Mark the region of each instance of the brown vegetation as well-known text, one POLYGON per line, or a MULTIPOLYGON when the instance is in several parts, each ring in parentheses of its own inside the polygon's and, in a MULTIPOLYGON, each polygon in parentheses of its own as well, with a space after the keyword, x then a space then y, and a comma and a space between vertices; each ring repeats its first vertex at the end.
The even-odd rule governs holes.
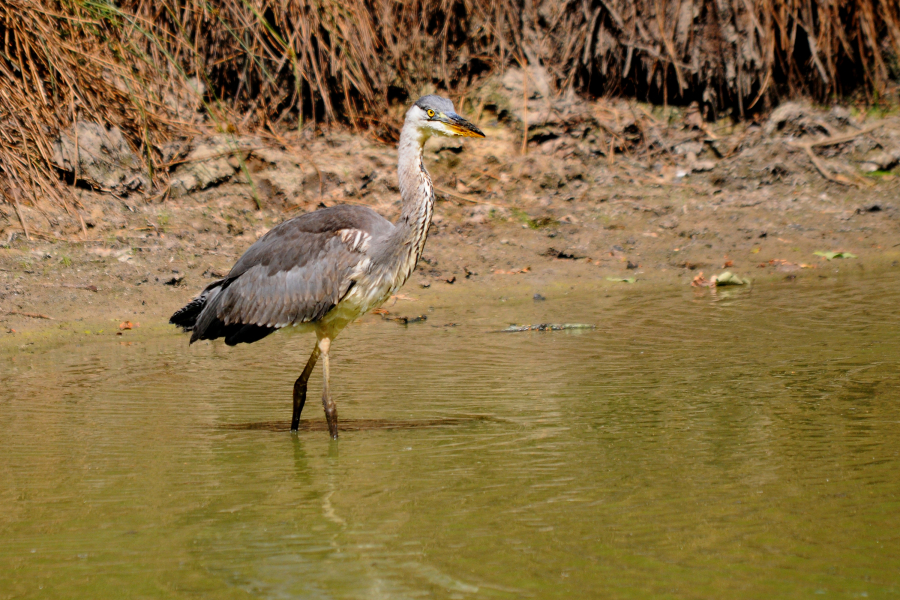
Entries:
POLYGON ((279 123, 339 122, 389 135, 400 116, 393 103, 436 87, 451 91, 455 97, 475 97, 473 90, 485 78, 514 64, 543 64, 557 92, 631 95, 666 103, 699 102, 708 119, 734 108, 736 116, 776 103, 783 95, 808 95, 822 99, 861 90, 869 101, 877 99, 900 68, 900 6, 889 0, 572 0, 424 0, 400 3, 377 0, 268 2, 261 0, 119 0, 6 0, 0 10, 0 194, 11 204, 50 198, 69 209, 60 179, 61 170, 69 183, 79 180, 78 160, 65 170, 54 157, 53 141, 70 128, 78 145, 76 121, 98 122, 121 130, 157 190, 174 157, 164 144, 210 125, 225 131, 278 127, 279 123))

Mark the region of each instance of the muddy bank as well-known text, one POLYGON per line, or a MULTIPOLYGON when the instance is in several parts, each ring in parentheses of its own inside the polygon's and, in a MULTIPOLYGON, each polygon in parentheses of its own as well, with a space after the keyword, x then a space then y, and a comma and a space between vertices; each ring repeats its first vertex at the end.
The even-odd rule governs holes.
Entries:
MULTIPOLYGON (((691 112, 622 104, 599 103, 547 109, 517 116, 515 105, 473 113, 489 138, 465 143, 432 140, 426 148, 426 163, 438 190, 435 217, 423 260, 402 293, 427 299, 468 289, 521 289, 524 298, 562 281, 599 286, 691 285, 727 271, 755 282, 788 278, 820 278, 897 267, 900 258, 899 179, 894 172, 900 159, 900 122, 896 116, 876 118, 841 109, 817 110, 793 104, 780 108, 764 123, 704 124, 691 112), (524 151, 523 119, 529 120, 524 151)), ((278 135, 237 139, 213 134, 187 141, 173 151, 171 185, 163 196, 122 195, 87 189, 77 191, 78 205, 55 214, 25 207, 0 215, 0 321, 4 338, 82 320, 113 336, 122 322, 157 324, 214 278, 225 274, 239 255, 270 227, 294 215, 339 203, 367 204, 393 221, 400 212, 393 145, 339 131, 310 140, 297 132, 278 135)))

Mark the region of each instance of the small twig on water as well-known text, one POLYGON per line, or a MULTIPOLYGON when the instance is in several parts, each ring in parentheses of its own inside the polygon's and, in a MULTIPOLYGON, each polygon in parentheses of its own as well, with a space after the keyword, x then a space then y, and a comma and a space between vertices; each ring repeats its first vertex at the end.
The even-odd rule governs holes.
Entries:
POLYGON ((514 332, 539 331, 581 330, 588 330, 595 329, 596 325, 576 323, 566 324, 561 324, 543 323, 545 324, 527 325, 522 326, 512 325, 504 329, 498 330, 494 330, 494 332, 503 332, 507 333, 514 332))

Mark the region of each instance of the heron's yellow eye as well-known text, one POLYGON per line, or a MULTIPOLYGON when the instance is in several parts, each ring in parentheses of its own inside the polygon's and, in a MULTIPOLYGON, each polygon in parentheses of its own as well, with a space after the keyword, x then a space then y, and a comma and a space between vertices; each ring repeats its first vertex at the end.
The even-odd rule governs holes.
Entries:
POLYGON ((433 110, 429 109, 427 110, 427 114, 429 118, 433 118, 435 116, 435 112, 433 110))

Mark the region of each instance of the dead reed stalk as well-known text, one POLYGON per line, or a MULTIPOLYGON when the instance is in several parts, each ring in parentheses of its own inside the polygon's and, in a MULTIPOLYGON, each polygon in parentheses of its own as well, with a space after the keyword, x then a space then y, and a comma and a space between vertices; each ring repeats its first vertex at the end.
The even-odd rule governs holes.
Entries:
POLYGON ((558 90, 573 88, 581 93, 629 95, 662 102, 700 102, 708 118, 732 107, 737 115, 772 105, 784 96, 805 95, 825 100, 861 90, 873 102, 900 73, 900 6, 893 0, 451 0, 316 0, 6 0, 0 7, 0 192, 11 205, 13 188, 22 191, 21 203, 60 202, 68 184, 79 182, 78 166, 64 175, 52 161, 52 141, 76 121, 92 121, 120 128, 153 183, 165 178, 164 144, 209 124, 228 131, 290 123, 300 127, 336 121, 390 136, 401 116, 394 102, 433 88, 449 90, 459 99, 482 79, 521 60, 544 65, 558 90))

